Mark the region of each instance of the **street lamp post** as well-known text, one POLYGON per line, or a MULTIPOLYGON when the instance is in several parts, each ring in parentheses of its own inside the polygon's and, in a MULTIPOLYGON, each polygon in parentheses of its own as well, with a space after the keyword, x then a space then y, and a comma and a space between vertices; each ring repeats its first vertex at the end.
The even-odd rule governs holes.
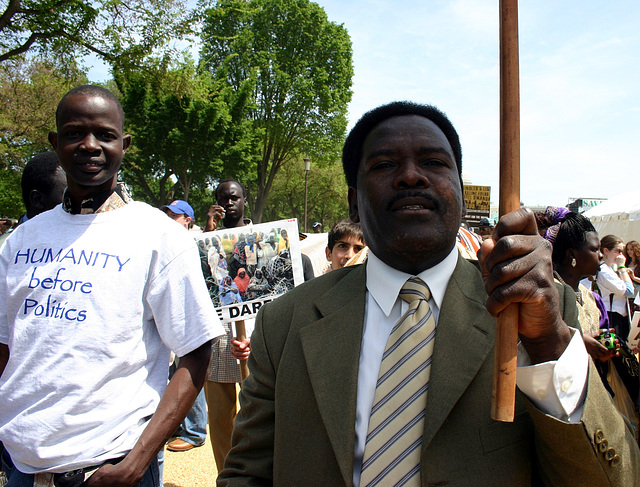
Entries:
POLYGON ((310 160, 309 156, 304 158, 305 168, 304 166, 305 174, 305 189, 304 212, 304 232, 307 233, 307 212, 308 190, 308 177, 310 169, 310 160))

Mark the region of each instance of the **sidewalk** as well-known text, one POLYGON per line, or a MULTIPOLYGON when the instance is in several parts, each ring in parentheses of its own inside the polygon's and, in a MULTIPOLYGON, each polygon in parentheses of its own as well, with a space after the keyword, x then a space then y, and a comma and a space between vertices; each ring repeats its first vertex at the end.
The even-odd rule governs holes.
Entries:
POLYGON ((165 487, 215 487, 215 482, 217 475, 217 471, 213 455, 209 434, 207 434, 206 442, 203 446, 192 449, 186 452, 174 452, 168 451, 165 447, 165 457, 163 481, 165 487))

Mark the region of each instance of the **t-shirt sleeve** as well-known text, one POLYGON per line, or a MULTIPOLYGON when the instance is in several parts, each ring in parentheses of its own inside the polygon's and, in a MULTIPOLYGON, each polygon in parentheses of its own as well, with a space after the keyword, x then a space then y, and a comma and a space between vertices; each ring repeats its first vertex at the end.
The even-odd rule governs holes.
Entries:
POLYGON ((180 357, 194 350, 206 342, 225 333, 211 300, 201 272, 199 254, 193 241, 161 269, 150 282, 147 297, 159 334, 165 345, 180 357))
POLYGON ((8 344, 9 340, 9 334, 7 312, 7 284, 6 280, 7 270, 7 257, 6 246, 3 246, 0 255, 0 333, 0 343, 8 344))

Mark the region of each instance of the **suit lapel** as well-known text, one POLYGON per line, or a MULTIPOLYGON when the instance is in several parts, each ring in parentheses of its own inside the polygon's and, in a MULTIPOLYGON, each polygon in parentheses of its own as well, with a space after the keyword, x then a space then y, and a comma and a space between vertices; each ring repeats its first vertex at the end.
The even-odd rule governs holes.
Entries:
POLYGON ((366 291, 365 286, 365 266, 361 265, 352 270, 326 293, 316 299, 315 304, 322 318, 300 329, 300 338, 310 379, 321 416, 332 445, 346 485, 352 485, 354 440, 358 367, 363 327, 366 291))
POLYGON ((469 385, 493 349, 495 319, 490 316, 484 306, 486 296, 481 276, 475 267, 459 256, 457 265, 447 288, 437 325, 432 367, 426 406, 425 431, 423 438, 423 453, 457 402, 469 385))

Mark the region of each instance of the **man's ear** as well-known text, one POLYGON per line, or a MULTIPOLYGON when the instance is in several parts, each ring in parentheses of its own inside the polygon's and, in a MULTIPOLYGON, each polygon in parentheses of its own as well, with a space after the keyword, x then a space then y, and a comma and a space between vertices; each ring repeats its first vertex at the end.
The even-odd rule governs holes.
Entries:
POLYGON ((58 149, 57 148, 57 136, 58 134, 56 132, 50 131, 48 135, 48 139, 50 143, 54 150, 58 149))
POLYGON ((123 152, 126 152, 130 146, 132 138, 131 135, 124 135, 123 138, 123 152))
POLYGON ((328 262, 332 262, 332 253, 328 246, 325 249, 326 258, 328 262))
POLYGON ((43 208, 42 199, 42 195, 40 191, 33 189, 29 192, 29 200, 31 208, 32 208, 39 211, 37 212, 41 212, 43 208))
POLYGON ((357 201, 357 190, 349 186, 348 191, 349 215, 351 220, 355 223, 359 223, 359 217, 357 201))

